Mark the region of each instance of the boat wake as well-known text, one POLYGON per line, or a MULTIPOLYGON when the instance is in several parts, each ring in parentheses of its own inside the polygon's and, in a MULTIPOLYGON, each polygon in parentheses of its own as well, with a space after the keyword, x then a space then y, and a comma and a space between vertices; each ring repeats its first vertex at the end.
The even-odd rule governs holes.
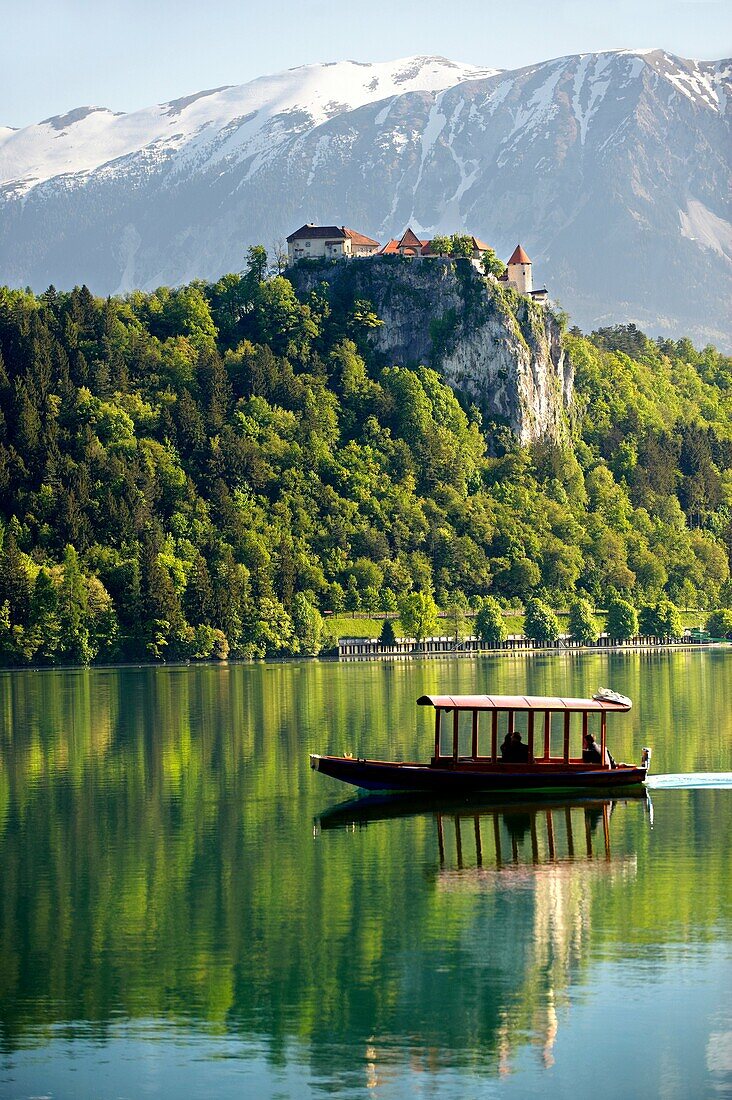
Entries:
POLYGON ((652 775, 647 778, 646 787, 653 790, 666 789, 732 789, 732 772, 713 772, 711 773, 692 773, 652 775))

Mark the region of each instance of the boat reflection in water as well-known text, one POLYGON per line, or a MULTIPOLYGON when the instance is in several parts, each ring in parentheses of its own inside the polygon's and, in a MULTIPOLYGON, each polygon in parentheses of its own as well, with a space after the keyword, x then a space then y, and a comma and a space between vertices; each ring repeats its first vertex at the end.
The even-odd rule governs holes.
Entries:
MULTIPOLYGON (((462 950, 468 953, 462 964, 473 974, 487 967, 502 971, 505 987, 513 992, 504 998, 494 1019, 493 1040, 483 1054, 499 1076, 511 1073, 521 1047, 535 1046, 541 1066, 551 1068, 560 1021, 566 1021, 572 1009, 571 988, 583 979, 592 954, 594 898, 597 890, 622 889, 637 876, 637 856, 631 845, 628 815, 646 814, 652 826, 652 805, 646 791, 615 798, 491 801, 482 803, 375 797, 356 799, 325 812, 315 821, 315 832, 344 829, 356 832, 373 824, 401 818, 432 816, 437 860, 428 874, 435 878, 435 899, 444 898, 440 911, 460 913, 465 923, 459 937, 462 950), (449 897, 455 893, 475 897, 475 906, 455 908, 449 897), (616 821, 618 851, 613 851, 612 834, 616 821), (488 896, 496 900, 486 906, 488 896)), ((430 1054, 433 1064, 442 1060, 434 1046, 430 1054)), ((379 1065, 378 1052, 370 1061, 379 1065)))
POLYGON ((354 799, 325 811, 315 822, 314 833, 337 828, 357 829, 379 821, 429 814, 434 815, 439 855, 439 873, 442 878, 468 871, 483 872, 486 878, 495 879, 495 873, 506 871, 515 879, 517 870, 533 875, 547 869, 566 873, 576 864, 592 864, 608 870, 610 864, 636 867, 635 854, 613 860, 610 821, 616 806, 630 803, 643 804, 652 826, 653 808, 648 792, 644 791, 624 793, 623 798, 588 798, 495 801, 480 803, 473 800, 457 802, 426 797, 372 796, 354 799))

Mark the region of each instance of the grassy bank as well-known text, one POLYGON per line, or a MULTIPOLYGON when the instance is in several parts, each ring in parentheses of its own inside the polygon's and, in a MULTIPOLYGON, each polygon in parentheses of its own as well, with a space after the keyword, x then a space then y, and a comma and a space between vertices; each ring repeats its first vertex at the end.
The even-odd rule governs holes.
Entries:
MULTIPOLYGON (((345 637, 364 638, 378 638, 383 624, 383 618, 326 615, 325 619, 327 631, 337 638, 345 637)), ((697 610, 686 610, 680 612, 684 628, 697 627, 705 622, 710 612, 697 610)), ((524 630, 524 615, 519 612, 510 612, 505 615, 506 628, 509 634, 522 634, 524 630)), ((434 636, 444 635, 452 636, 454 629, 449 618, 441 619, 434 636)), ((406 636, 398 617, 392 619, 396 637, 406 636)), ((564 630, 566 630, 567 612, 557 611, 557 616, 564 630)), ((598 612, 596 616, 602 632, 605 628, 605 615, 598 612)), ((467 618, 465 628, 466 633, 471 633, 471 619, 467 618)))

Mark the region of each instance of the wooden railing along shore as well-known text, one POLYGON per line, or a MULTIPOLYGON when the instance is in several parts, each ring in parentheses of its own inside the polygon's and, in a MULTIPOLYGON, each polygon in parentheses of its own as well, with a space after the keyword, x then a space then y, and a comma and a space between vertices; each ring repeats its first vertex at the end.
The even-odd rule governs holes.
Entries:
POLYGON ((343 637, 338 640, 338 659, 349 661, 371 659, 404 659, 437 655, 464 656, 496 652, 507 653, 521 651, 564 651, 568 650, 621 648, 626 649, 677 646, 696 646, 709 644, 709 640, 687 631, 682 636, 664 638, 638 635, 630 639, 614 639, 605 634, 600 635, 594 643, 584 644, 575 640, 569 635, 561 635, 554 641, 536 641, 521 635, 509 635, 503 642, 497 643, 486 642, 474 636, 458 641, 453 637, 443 636, 423 639, 419 642, 411 638, 397 639, 393 645, 385 646, 377 639, 343 637))

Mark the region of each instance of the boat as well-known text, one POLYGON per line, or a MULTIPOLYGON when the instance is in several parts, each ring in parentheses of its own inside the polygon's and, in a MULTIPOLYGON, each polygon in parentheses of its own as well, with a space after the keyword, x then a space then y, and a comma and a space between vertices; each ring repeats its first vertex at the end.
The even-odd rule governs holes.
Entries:
POLYGON ((314 754, 309 755, 312 770, 368 791, 428 792, 439 795, 456 796, 495 792, 503 794, 526 792, 570 793, 639 787, 645 782, 650 766, 651 748, 643 748, 640 764, 614 763, 607 751, 607 714, 629 712, 633 703, 628 699, 617 701, 604 698, 579 699, 559 697, 468 695, 424 695, 417 700, 418 706, 431 706, 435 713, 434 752, 430 762, 406 762, 314 754), (521 759, 504 759, 499 750, 499 736, 509 741, 514 734, 526 735, 525 743, 519 738, 521 759), (600 762, 589 762, 581 755, 587 734, 597 738, 600 762), (443 751, 443 725, 448 725, 449 751, 443 751), (552 751, 552 741, 561 738, 561 755, 552 751), (579 754, 571 755, 571 744, 577 745, 579 754), (451 721, 443 723, 444 715, 451 715, 451 721))

